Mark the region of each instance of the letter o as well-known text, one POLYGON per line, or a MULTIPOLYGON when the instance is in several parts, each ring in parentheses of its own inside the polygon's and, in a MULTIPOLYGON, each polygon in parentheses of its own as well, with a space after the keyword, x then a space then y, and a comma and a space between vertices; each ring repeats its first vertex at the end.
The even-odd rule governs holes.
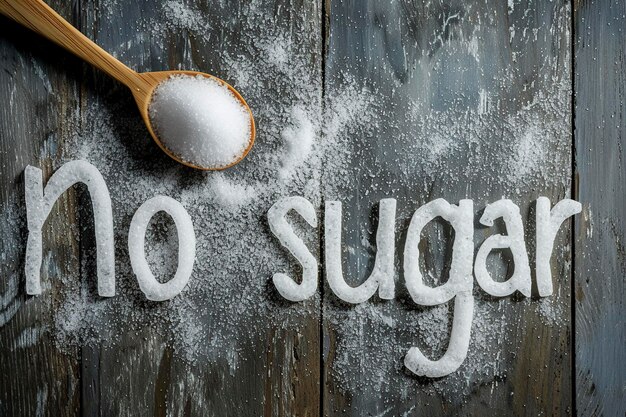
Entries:
POLYGON ((155 196, 140 206, 135 213, 131 222, 128 235, 128 246, 131 265, 141 289, 149 300, 156 301, 163 301, 171 299, 180 293, 188 282, 192 272, 195 259, 196 241, 192 222, 190 216, 181 204, 172 198, 164 196, 155 196), (176 226, 179 244, 178 253, 178 266, 174 277, 169 281, 165 283, 158 282, 152 273, 145 256, 145 236, 148 225, 152 217, 159 211, 163 211, 172 217, 176 226))

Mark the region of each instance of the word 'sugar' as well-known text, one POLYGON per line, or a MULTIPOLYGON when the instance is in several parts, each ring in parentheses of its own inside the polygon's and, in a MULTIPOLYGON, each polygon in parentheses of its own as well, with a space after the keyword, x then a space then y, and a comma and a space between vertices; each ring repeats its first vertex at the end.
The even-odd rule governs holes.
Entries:
MULTIPOLYGON (((405 358, 405 366, 419 376, 442 377, 455 371, 467 357, 474 306, 473 289, 473 274, 482 289, 492 296, 503 297, 518 291, 526 297, 531 296, 531 272, 524 237, 523 223, 519 208, 512 201, 503 199, 487 205, 479 221, 486 226, 493 226, 495 219, 502 218, 508 233, 489 236, 481 245, 474 261, 474 208, 472 199, 461 200, 458 205, 453 205, 442 199, 437 199, 418 208, 410 221, 405 242, 403 260, 404 277, 409 294, 416 304, 427 306, 439 305, 454 299, 454 315, 448 350, 439 360, 430 360, 416 346, 410 349, 405 358), (424 227, 437 217, 441 217, 453 227, 455 236, 448 280, 440 286, 430 287, 425 284, 419 267, 420 249, 420 235, 424 227), (504 282, 495 281, 488 272, 486 263, 489 253, 497 249, 510 249, 515 267, 513 275, 504 282)), ((356 304, 366 301, 377 292, 380 299, 394 299, 395 214, 396 210, 396 199, 382 199, 380 203, 379 223, 376 234, 376 256, 373 269, 367 280, 357 287, 350 286, 344 278, 342 270, 342 207, 339 201, 326 201, 324 215, 325 273, 329 286, 336 296, 345 302, 356 304)), ((289 197, 278 202, 267 212, 271 231, 301 264, 303 273, 300 284, 283 273, 275 273, 273 281, 279 293, 289 301, 302 301, 316 293, 318 282, 318 262, 284 217, 293 209, 312 227, 318 227, 315 209, 309 201, 301 197, 289 197)), ((552 208, 548 197, 539 197, 536 202, 536 278, 539 295, 543 297, 553 294, 553 287, 550 260, 556 235, 562 223, 571 216, 580 212, 582 208, 580 203, 569 199, 562 200, 552 208)))

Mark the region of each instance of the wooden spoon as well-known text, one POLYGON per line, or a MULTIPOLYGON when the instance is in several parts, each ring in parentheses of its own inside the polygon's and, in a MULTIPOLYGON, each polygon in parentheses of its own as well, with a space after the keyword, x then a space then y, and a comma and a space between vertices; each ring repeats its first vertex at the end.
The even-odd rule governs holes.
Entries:
POLYGON ((0 0, 0 13, 5 15, 26 27, 56 43, 125 85, 131 90, 139 109, 141 115, 153 139, 164 152, 179 163, 201 170, 223 170, 236 164, 244 158, 253 146, 255 138, 255 127, 253 115, 249 107, 241 95, 231 86, 223 80, 208 74, 192 71, 167 71, 139 73, 132 70, 97 45, 81 33, 41 0, 0 0), (205 167, 196 165, 184 160, 178 155, 171 152, 160 140, 153 129, 149 116, 149 106, 153 92, 160 83, 174 75, 188 75, 195 76, 199 75, 213 79, 226 86, 249 112, 250 117, 251 129, 249 145, 237 160, 226 166, 214 167, 205 167))

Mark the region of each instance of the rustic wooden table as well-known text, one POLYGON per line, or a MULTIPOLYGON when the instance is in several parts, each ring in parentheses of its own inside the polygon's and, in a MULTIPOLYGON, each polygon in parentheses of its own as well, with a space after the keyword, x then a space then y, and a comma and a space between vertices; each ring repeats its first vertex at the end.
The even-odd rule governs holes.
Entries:
MULTIPOLYGON (((626 3, 622 0, 451 1, 121 0, 51 0, 49 4, 88 36, 138 72, 182 68, 214 73, 236 86, 255 111, 259 129, 257 144, 247 161, 220 177, 196 173, 171 162, 152 144, 125 89, 67 53, 7 19, 0 21, 0 416, 69 415, 250 416, 626 415, 625 231, 626 187, 623 147, 626 136, 626 3), (419 346, 434 357, 445 351, 451 312, 448 307, 418 308, 409 300, 398 271, 398 296, 392 301, 371 300, 355 307, 341 303, 325 284, 310 301, 292 304, 280 299, 271 285, 271 274, 287 269, 298 274, 298 267, 270 235, 264 213, 280 196, 305 195, 320 209, 328 198, 344 202, 345 274, 354 285, 366 278, 373 264, 377 201, 388 196, 398 199, 397 251, 400 255, 409 218, 417 207, 440 196, 453 203, 472 197, 478 214, 486 204, 505 196, 520 205, 524 219, 534 219, 534 200, 543 194, 555 202, 568 196, 583 203, 583 212, 565 224, 556 241, 553 263, 555 295, 495 299, 476 289, 476 310, 469 356, 456 374, 434 380, 413 377, 401 363, 408 347, 419 346), (96 296, 92 216, 85 187, 75 186, 59 200, 44 230, 43 296, 25 296, 23 267, 25 242, 24 169, 29 164, 43 169, 46 178, 67 160, 87 159, 102 171, 114 201, 119 295, 109 300, 96 296), (125 238, 132 213, 144 200, 158 193, 171 195, 188 207, 194 219, 200 253, 190 288, 170 303, 148 303, 129 269, 125 238), (291 183, 277 177, 272 160, 295 119, 302 134, 308 126, 317 141, 334 143, 296 173, 291 183), (216 180, 249 186, 231 189, 250 200, 221 198, 216 180)), ((434 223, 425 230, 423 268, 434 277, 447 273, 453 231, 443 223, 434 223)), ((489 260, 494 275, 511 273, 512 263, 504 252, 489 260)), ((323 256, 321 234, 302 228, 323 256)), ((170 260, 152 257, 154 267, 172 271, 170 260)), ((477 226, 476 245, 495 230, 477 226)), ((159 244, 167 249, 168 230, 154 232, 159 244)), ((532 264, 535 240, 526 240, 532 264)), ((534 236, 533 221, 528 221, 527 236, 534 236)))

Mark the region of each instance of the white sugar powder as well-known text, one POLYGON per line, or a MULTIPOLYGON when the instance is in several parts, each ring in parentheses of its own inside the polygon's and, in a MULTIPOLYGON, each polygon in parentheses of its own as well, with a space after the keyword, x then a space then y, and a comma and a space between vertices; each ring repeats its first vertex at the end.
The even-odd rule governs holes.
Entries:
POLYGON ((177 75, 170 78, 160 84, 155 91, 149 109, 150 117, 154 130, 163 145, 186 162, 206 168, 218 168, 228 166, 241 158, 251 141, 251 124, 249 112, 227 86, 213 79, 202 76, 177 75))

